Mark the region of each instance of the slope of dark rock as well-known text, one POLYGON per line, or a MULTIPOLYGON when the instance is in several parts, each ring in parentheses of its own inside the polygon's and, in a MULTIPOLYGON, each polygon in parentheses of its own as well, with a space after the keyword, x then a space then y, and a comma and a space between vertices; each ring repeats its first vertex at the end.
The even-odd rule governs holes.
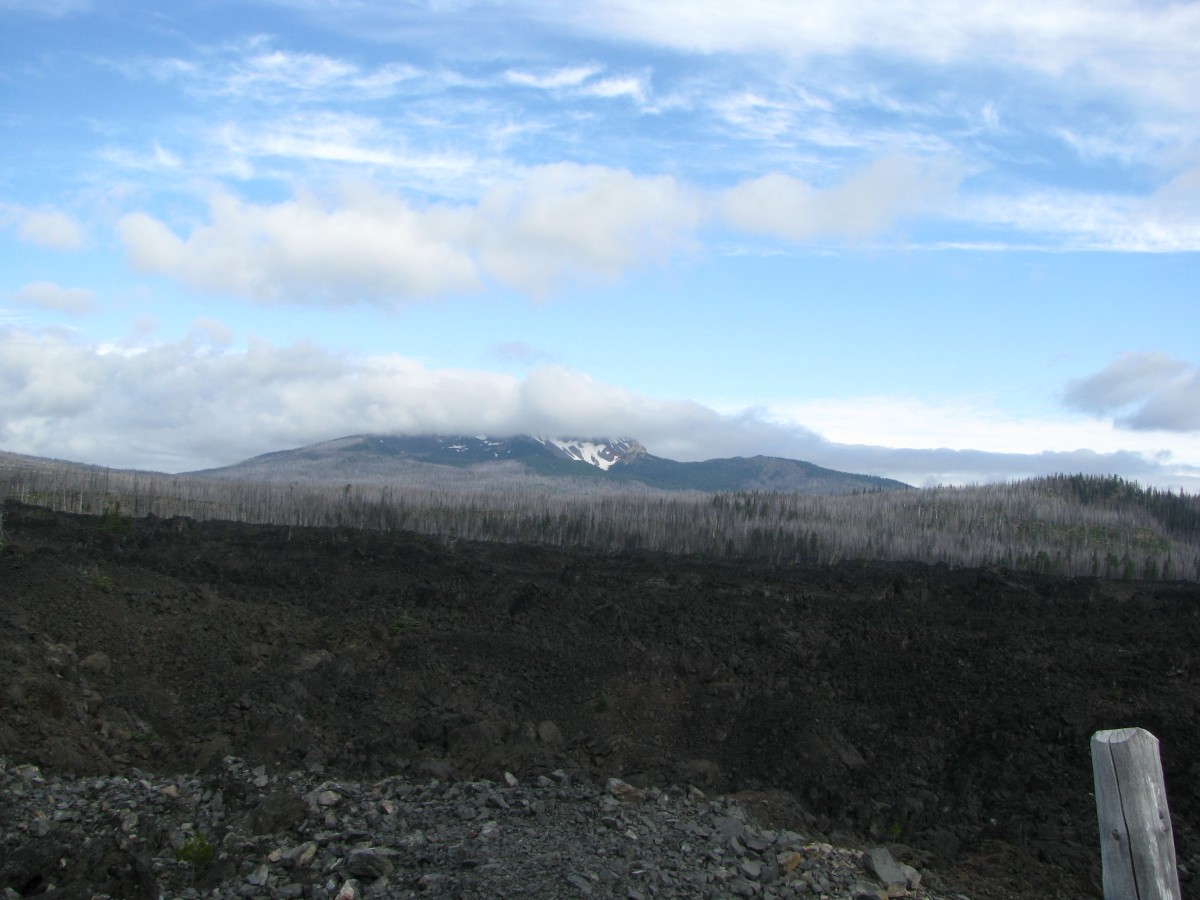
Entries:
POLYGON ((273 771, 307 770, 344 778, 533 778, 560 770, 599 780, 616 775, 638 786, 693 785, 710 794, 734 791, 769 825, 850 842, 900 844, 951 886, 975 898, 1096 896, 1099 858, 1087 741, 1096 729, 1141 725, 1160 737, 1180 862, 1194 871, 1199 862, 1200 768, 1192 759, 1198 742, 1200 586, 1070 580, 910 565, 767 569, 670 557, 589 555, 535 547, 444 542, 423 537, 171 520, 116 522, 10 506, 4 520, 11 542, 0 554, 0 756, 56 773, 216 772, 228 754, 273 771))

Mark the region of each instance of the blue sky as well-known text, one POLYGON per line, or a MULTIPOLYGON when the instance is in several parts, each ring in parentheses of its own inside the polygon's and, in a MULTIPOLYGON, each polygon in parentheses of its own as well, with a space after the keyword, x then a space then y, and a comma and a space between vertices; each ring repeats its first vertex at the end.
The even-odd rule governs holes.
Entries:
POLYGON ((0 0, 0 449, 113 465, 179 471, 236 461, 257 453, 360 432, 542 433, 563 436, 629 435, 673 459, 769 453, 926 484, 1006 480, 1059 471, 1112 472, 1149 484, 1200 491, 1200 38, 1200 3, 1051 0, 966 3, 602 0, 573 5, 536 0, 303 0, 136 2, 124 0, 0 0))

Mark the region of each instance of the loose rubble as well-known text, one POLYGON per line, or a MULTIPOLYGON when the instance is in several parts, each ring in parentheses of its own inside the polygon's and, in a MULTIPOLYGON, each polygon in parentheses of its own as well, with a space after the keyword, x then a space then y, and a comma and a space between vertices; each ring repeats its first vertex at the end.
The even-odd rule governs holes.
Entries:
POLYGON ((861 852, 812 841, 794 831, 760 828, 735 800, 708 797, 695 787, 639 788, 612 777, 603 786, 561 770, 524 784, 509 773, 501 782, 414 783, 398 777, 369 782, 327 780, 315 772, 274 773, 228 756, 217 774, 166 778, 132 770, 125 776, 87 777, 49 776, 33 766, 0 761, 0 880, 5 900, 31 896, 138 898, 331 898, 351 900, 437 896, 469 898, 722 898, 729 897, 966 900, 959 895, 930 893, 917 869, 897 862, 884 846, 861 852))

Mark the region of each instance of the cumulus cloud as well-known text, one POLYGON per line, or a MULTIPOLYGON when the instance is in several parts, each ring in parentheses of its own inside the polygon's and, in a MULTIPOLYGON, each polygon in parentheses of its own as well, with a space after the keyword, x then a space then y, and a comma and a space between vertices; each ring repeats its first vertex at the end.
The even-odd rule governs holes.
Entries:
POLYGON ((661 401, 560 366, 544 366, 522 378, 490 371, 430 368, 412 359, 389 354, 362 359, 328 351, 307 342, 281 346, 253 340, 246 349, 232 349, 228 331, 220 322, 201 320, 180 341, 105 348, 77 342, 65 334, 0 327, 0 446, 12 451, 118 466, 180 471, 231 463, 261 453, 356 433, 549 434, 564 436, 635 436, 657 455, 683 460, 762 454, 804 459, 835 469, 884 475, 919 484, 997 480, 1066 471, 1115 473, 1149 482, 1200 485, 1200 470, 1173 465, 1134 452, 989 453, 975 450, 905 449, 831 442, 800 425, 772 423, 761 409, 720 412, 694 401, 661 401))
POLYGON ((118 226, 131 263, 141 271, 165 274, 200 289, 243 294, 265 302, 312 302, 339 305, 367 301, 395 302, 478 290, 485 276, 534 295, 545 295, 568 281, 615 278, 631 267, 666 260, 700 221, 701 204, 671 178, 639 178, 626 171, 596 166, 558 164, 534 169, 523 181, 498 184, 487 191, 476 207, 437 205, 418 207, 399 197, 361 186, 348 189, 334 202, 323 202, 309 193, 274 205, 252 204, 222 193, 211 200, 209 221, 181 237, 160 220, 142 212, 124 216, 118 226))
POLYGON ((560 163, 531 168, 523 178, 501 181, 486 189, 476 204, 418 204, 367 185, 350 186, 331 200, 303 192, 286 202, 258 205, 221 192, 210 200, 208 222, 193 226, 182 236, 161 220, 142 211, 123 216, 117 226, 131 264, 141 271, 166 275, 198 289, 245 295, 262 302, 346 305, 365 301, 393 304, 478 290, 490 281, 541 298, 568 286, 610 282, 636 268, 664 264, 695 245, 697 231, 713 221, 717 208, 733 228, 800 241, 825 237, 860 239, 885 228, 949 190, 949 176, 940 168, 905 157, 882 159, 834 187, 818 189, 785 175, 771 175, 741 184, 720 196, 703 192, 668 176, 642 176, 607 166, 560 163))
POLYGON ((215 350, 222 350, 232 345, 233 341, 233 333, 225 324, 216 319, 200 318, 193 321, 189 329, 186 340, 193 346, 206 346, 215 350))
POLYGON ((950 195, 958 177, 946 167, 931 165, 911 157, 888 157, 876 161, 840 184, 826 188, 818 188, 785 174, 773 173, 740 184, 728 191, 723 198, 723 214, 734 227, 749 232, 770 234, 791 240, 802 241, 824 236, 852 239, 861 239, 885 229, 901 217, 912 214, 950 195))
POLYGON ((20 239, 40 247, 57 250, 74 250, 84 246, 86 235, 84 228, 77 220, 63 212, 50 208, 30 209, 14 205, 0 205, 0 224, 5 222, 14 226, 20 239))
POLYGON ((210 201, 210 223, 195 227, 182 239, 163 222, 143 212, 124 216, 117 225, 131 263, 141 271, 165 274, 199 289, 245 295, 266 303, 307 302, 341 305, 398 298, 433 297, 479 287, 477 268, 460 243, 465 224, 462 212, 443 206, 417 208, 396 197, 365 189, 350 192, 337 207, 304 193, 290 201, 272 205, 247 203, 224 193, 210 201))
MULTIPOLYGON (((232 462, 259 453, 355 433, 632 434, 662 452, 693 458, 750 450, 756 436, 737 425, 738 417, 722 415, 697 403, 658 401, 559 366, 542 367, 523 379, 496 372, 431 368, 396 354, 357 359, 302 343, 282 347, 258 340, 238 352, 221 345, 229 337, 220 323, 201 322, 181 341, 120 350, 77 343, 62 334, 0 328, 0 446, 15 451, 117 465, 182 470, 232 462)), ((758 422, 760 433, 779 430, 758 422)))
POLYGON ((486 192, 479 205, 471 238, 478 248, 481 266, 502 283, 541 296, 568 282, 594 278, 613 279, 635 266, 667 260, 675 250, 686 245, 688 236, 702 221, 703 208, 698 197, 670 177, 639 177, 621 169, 561 163, 537 168, 523 182, 499 184, 486 192))
POLYGON ((1130 352, 1122 355, 1098 373, 1069 383, 1063 396, 1068 407, 1099 416, 1111 416, 1118 427, 1135 430, 1159 430, 1177 432, 1200 432, 1200 367, 1158 352, 1130 352))
POLYGON ((9 450, 127 466, 186 469, 231 462, 261 452, 354 433, 636 433, 650 442, 673 431, 669 423, 688 424, 696 446, 723 433, 729 419, 696 404, 659 402, 560 367, 543 367, 524 379, 494 372, 428 368, 413 360, 393 355, 356 359, 303 343, 280 347, 257 340, 239 352, 210 346, 227 338, 219 323, 201 322, 184 340, 120 351, 77 343, 60 334, 0 328, 0 445, 9 450))
POLYGON ((16 292, 16 299, 23 304, 47 310, 65 312, 78 315, 95 311, 95 293, 85 288, 65 288, 52 281, 38 281, 26 284, 16 292))

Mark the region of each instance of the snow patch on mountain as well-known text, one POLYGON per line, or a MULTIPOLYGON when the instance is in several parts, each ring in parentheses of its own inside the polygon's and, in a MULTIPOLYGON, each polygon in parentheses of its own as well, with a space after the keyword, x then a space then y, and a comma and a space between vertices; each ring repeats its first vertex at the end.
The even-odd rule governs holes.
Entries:
POLYGON ((640 443, 632 439, 618 438, 582 440, 578 439, 559 439, 539 436, 533 438, 548 448, 556 449, 563 457, 588 464, 607 471, 615 464, 631 456, 645 454, 646 450, 640 443))

